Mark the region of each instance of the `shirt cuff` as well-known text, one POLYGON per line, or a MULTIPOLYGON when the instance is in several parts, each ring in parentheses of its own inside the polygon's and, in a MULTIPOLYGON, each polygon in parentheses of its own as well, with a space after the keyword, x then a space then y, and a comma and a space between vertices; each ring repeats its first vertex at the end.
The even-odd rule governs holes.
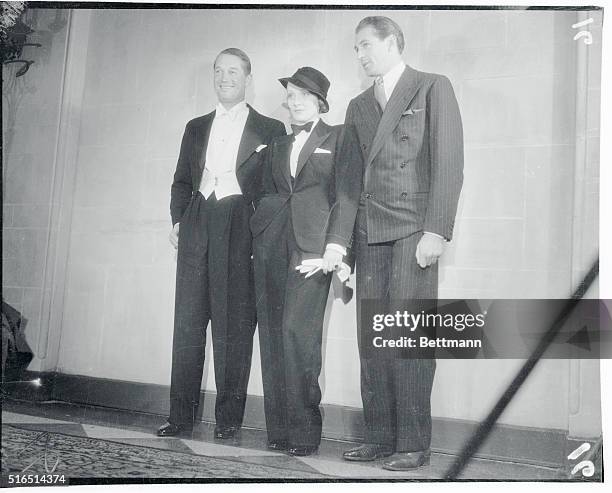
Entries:
POLYGON ((328 243, 326 246, 326 250, 329 249, 333 250, 339 253, 344 256, 348 253, 347 252, 345 248, 340 245, 336 243, 328 243))
POLYGON ((444 240, 444 241, 448 241, 443 236, 436 233, 425 231, 424 230, 424 234, 428 234, 436 236, 444 240))

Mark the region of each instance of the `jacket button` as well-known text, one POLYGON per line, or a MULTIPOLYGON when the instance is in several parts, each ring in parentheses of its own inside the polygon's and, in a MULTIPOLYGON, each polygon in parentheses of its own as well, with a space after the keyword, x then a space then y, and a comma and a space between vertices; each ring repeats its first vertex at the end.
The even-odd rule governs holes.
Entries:
POLYGON ((409 162, 405 161, 400 164, 400 168, 402 168, 402 169, 406 167, 408 163, 409 162))
POLYGON ((365 151, 367 149, 367 145, 366 144, 362 144, 362 147, 365 151))
POLYGON ((372 194, 368 193, 363 193, 363 198, 366 199, 370 199, 372 198, 372 194))
POLYGON ((408 195, 408 193, 404 191, 404 192, 401 193, 401 197, 402 199, 406 199, 408 195))

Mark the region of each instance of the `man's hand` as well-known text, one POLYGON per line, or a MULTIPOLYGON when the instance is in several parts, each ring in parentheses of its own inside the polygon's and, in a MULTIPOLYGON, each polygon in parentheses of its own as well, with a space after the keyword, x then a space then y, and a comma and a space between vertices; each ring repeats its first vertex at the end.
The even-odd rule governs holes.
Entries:
POLYGON ((324 273, 327 273, 333 271, 342 263, 343 255, 339 252, 335 250, 327 247, 322 260, 322 269, 324 273))
POLYGON ((176 249, 178 248, 178 243, 179 227, 179 223, 176 223, 173 228, 169 235, 169 240, 173 247, 176 249))
POLYGON ((437 235, 425 232, 417 245, 416 252, 416 259, 418 264, 422 269, 436 263, 438 259, 443 253, 445 240, 441 237, 437 235))

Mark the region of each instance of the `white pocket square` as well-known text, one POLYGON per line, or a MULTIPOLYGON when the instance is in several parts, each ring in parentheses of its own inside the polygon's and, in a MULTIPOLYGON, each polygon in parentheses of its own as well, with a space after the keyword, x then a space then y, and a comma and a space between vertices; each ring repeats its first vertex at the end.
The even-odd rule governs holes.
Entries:
POLYGON ((259 152, 267 147, 267 145, 263 144, 259 145, 256 149, 255 152, 259 152))
POLYGON ((320 148, 316 148, 314 151, 314 153, 331 154, 331 151, 329 150, 324 149, 320 148))
POLYGON ((403 115, 412 115, 416 113, 424 111, 424 108, 410 108, 408 109, 401 114, 403 115))

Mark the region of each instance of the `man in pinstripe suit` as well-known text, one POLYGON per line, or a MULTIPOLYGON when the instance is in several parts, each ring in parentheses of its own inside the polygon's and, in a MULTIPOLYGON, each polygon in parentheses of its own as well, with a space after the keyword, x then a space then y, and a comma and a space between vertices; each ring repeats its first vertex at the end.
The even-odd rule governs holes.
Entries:
MULTIPOLYGON (((358 322, 361 335, 361 299, 382 299, 391 314, 397 308, 393 300, 410 299, 437 299, 437 261, 443 252, 446 242, 451 240, 457 205, 463 179, 463 141, 461 117, 452 86, 445 76, 415 71, 402 61, 404 38, 400 27, 388 17, 365 17, 356 28, 355 51, 366 74, 375 78, 373 85, 350 102, 345 122, 355 126, 364 160, 364 186, 355 228, 358 322)), ((430 399, 435 369, 435 359, 386 359, 365 357, 360 336, 361 388, 365 422, 365 444, 344 453, 345 460, 368 461, 388 456, 382 467, 393 470, 412 469, 429 463, 431 435, 430 399)))

